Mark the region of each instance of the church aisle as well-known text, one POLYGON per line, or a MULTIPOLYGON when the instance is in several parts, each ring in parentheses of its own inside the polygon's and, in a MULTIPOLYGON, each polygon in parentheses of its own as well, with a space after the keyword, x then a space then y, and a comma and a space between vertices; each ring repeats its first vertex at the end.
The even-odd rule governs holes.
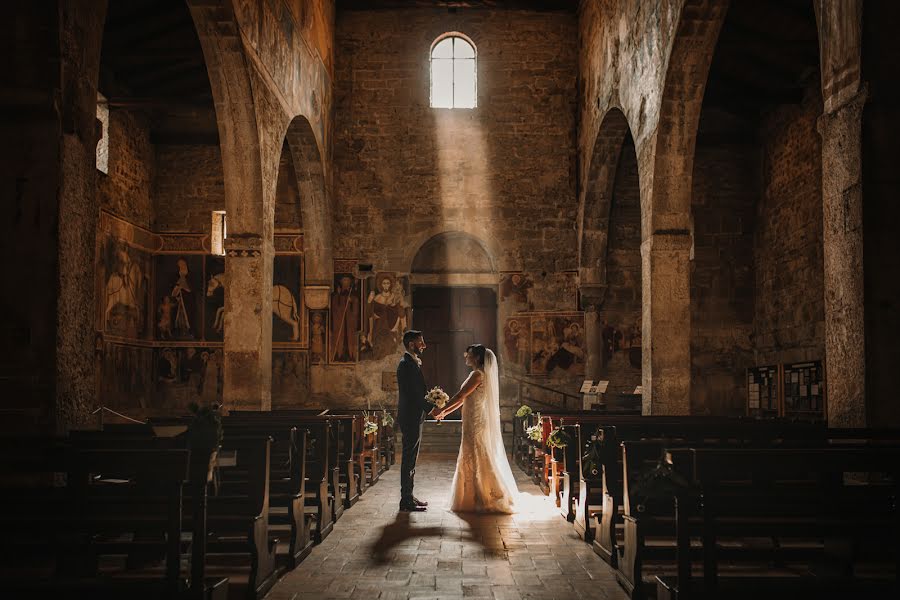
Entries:
POLYGON ((523 495, 521 512, 515 515, 473 515, 462 518, 446 509, 456 455, 422 454, 416 474, 416 496, 430 502, 427 513, 399 513, 399 463, 390 469, 337 523, 332 534, 296 569, 286 575, 266 597, 270 600, 290 600, 307 598, 454 599, 584 598, 625 599, 611 569, 582 542, 552 504, 516 466, 512 467, 523 495))

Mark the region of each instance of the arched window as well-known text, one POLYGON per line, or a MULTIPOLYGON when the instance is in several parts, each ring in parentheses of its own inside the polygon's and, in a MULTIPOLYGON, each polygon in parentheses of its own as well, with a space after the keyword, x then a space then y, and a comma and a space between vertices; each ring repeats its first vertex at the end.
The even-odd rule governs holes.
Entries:
POLYGON ((477 103, 477 88, 476 53, 474 45, 460 34, 452 33, 440 38, 433 44, 431 52, 431 108, 475 108, 477 103))

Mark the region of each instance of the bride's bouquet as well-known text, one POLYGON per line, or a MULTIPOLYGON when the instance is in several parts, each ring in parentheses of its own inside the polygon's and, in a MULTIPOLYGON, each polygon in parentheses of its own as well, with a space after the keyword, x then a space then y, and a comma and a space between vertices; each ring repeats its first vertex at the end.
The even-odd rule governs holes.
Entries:
POLYGON ((443 409, 449 400, 449 395, 437 386, 433 388, 426 394, 425 399, 429 402, 433 404, 439 409, 443 409))

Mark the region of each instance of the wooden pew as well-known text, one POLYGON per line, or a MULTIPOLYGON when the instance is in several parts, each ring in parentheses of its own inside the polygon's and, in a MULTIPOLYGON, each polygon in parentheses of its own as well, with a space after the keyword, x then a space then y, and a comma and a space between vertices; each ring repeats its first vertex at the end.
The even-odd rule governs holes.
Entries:
MULTIPOLYGON (((332 414, 327 410, 318 411, 323 414, 311 415, 308 411, 278 410, 274 411, 232 411, 228 418, 254 423, 261 427, 276 427, 284 423, 291 423, 299 428, 310 427, 323 435, 327 434, 327 478, 330 513, 334 523, 338 520, 345 509, 355 504, 364 489, 355 475, 357 440, 357 427, 361 427, 358 415, 332 414), (328 423, 327 427, 321 428, 321 423, 328 423)), ((314 448, 318 442, 311 441, 314 448)))
POLYGON ((311 533, 316 544, 320 543, 332 532, 335 519, 334 513, 335 501, 334 489, 339 488, 338 466, 333 464, 333 450, 335 435, 331 421, 324 417, 306 414, 283 414, 288 411, 278 411, 274 413, 254 411, 232 411, 225 420, 226 426, 258 427, 257 431, 265 431, 284 426, 293 426, 307 431, 306 474, 304 497, 306 509, 313 516, 314 526, 311 533))
MULTIPOLYGON (((844 449, 864 448, 872 446, 887 450, 900 443, 897 432, 893 434, 895 442, 889 436, 877 441, 860 437, 866 432, 858 430, 850 433, 820 429, 802 424, 776 422, 755 425, 748 423, 734 424, 732 430, 721 424, 705 433, 700 426, 684 425, 681 439, 623 440, 623 511, 624 539, 609 538, 605 532, 599 539, 611 544, 618 557, 617 579, 632 597, 641 598, 654 592, 653 577, 658 574, 669 576, 676 567, 677 545, 673 498, 647 499, 632 489, 645 473, 657 466, 664 450, 673 458, 693 448, 715 451, 745 451, 750 455, 778 450, 800 451, 821 448, 844 449)), ((686 521, 684 531, 699 527, 695 519, 686 521)), ((681 473, 684 478, 690 473, 681 473)))
POLYGON ((220 469, 221 482, 217 491, 207 497, 207 565, 215 565, 217 560, 221 560, 232 584, 246 583, 245 597, 249 599, 262 598, 277 580, 275 557, 278 539, 269 536, 269 488, 271 439, 267 436, 251 435, 246 436, 228 435, 223 438, 221 450, 235 452, 236 466, 220 469), (235 573, 237 564, 246 565, 246 573, 235 573))
POLYGON ((4 591, 16 597, 42 598, 69 594, 95 598, 120 598, 124 596, 143 598, 170 597, 189 594, 191 587, 207 598, 225 599, 229 587, 226 579, 195 581, 192 587, 181 567, 185 533, 183 488, 188 478, 190 452, 180 449, 139 449, 83 450, 58 440, 19 440, 14 447, 6 439, 2 451, 2 473, 6 510, 2 513, 4 570, 4 591))
POLYGON ((900 552, 897 545, 900 533, 900 446, 874 447, 868 444, 856 447, 835 447, 762 449, 704 448, 669 453, 669 463, 682 463, 681 470, 696 488, 685 488, 669 499, 676 505, 677 575, 656 577, 659 599, 707 597, 749 598, 848 597, 864 593, 883 597, 900 592, 900 552), (778 540, 761 557, 758 549, 740 549, 726 554, 721 539, 742 537, 778 540), (860 561, 886 556, 891 559, 887 569, 890 579, 867 579, 858 575, 860 561), (698 531, 702 545, 703 585, 692 582, 692 556, 689 537, 698 531), (807 569, 806 575, 785 580, 782 563, 791 563, 791 575, 804 563, 807 569), (728 576, 723 577, 719 566, 728 557, 728 576), (859 481, 862 473, 879 475, 859 481), (800 545, 812 539, 815 543, 812 547, 800 545))
POLYGON ((242 423, 226 417, 225 422, 225 437, 235 435, 239 437, 258 436, 268 436, 272 437, 269 480, 269 523, 270 537, 287 539, 287 550, 277 552, 286 568, 293 569, 310 553, 313 543, 311 532, 312 515, 307 515, 305 511, 306 498, 307 450, 307 429, 299 430, 289 423, 282 421, 270 424, 242 423))

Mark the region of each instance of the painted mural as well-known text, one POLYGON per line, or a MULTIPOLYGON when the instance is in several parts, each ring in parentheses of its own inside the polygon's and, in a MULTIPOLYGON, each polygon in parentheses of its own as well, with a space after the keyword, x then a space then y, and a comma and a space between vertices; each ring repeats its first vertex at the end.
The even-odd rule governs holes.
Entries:
POLYGON ((361 341, 360 358, 378 360, 398 352, 402 344, 402 335, 411 322, 409 290, 409 281, 407 277, 398 277, 395 273, 383 272, 366 280, 368 292, 364 309, 363 337, 361 341))
POLYGON ((330 314, 331 318, 330 329, 329 362, 333 364, 348 363, 355 363, 359 357, 361 312, 360 282, 353 277, 352 273, 339 273, 334 276, 334 286, 332 290, 330 301, 330 314))
POLYGON ((218 256, 207 256, 205 259, 206 263, 205 274, 206 278, 204 319, 205 323, 204 336, 207 341, 224 341, 224 318, 225 264, 224 257, 218 256))
POLYGON ((100 294, 101 318, 101 325, 106 334, 132 339, 141 339, 147 336, 147 309, 150 285, 151 261, 149 253, 138 249, 115 237, 107 236, 103 242, 100 260, 102 290, 100 294))
POLYGON ((327 311, 309 311, 309 358, 310 364, 321 364, 325 362, 327 342, 327 311))
POLYGON ((524 372, 528 370, 530 351, 530 315, 518 315, 513 317, 507 318, 503 326, 503 352, 505 356, 507 366, 524 372))
POLYGON ((272 357, 272 402, 279 407, 288 407, 302 404, 309 396, 309 360, 310 356, 307 351, 274 351, 272 357))
POLYGON ((101 342, 102 346, 100 393, 103 405, 130 416, 139 417, 142 411, 152 406, 152 380, 154 353, 152 348, 101 342))
POLYGON ((202 257, 197 255, 162 255, 156 257, 155 293, 156 297, 156 340, 199 340, 202 336, 202 292, 203 268, 202 257))
POLYGON ((499 297, 502 308, 509 310, 529 310, 531 307, 531 290, 534 285, 532 277, 526 273, 520 272, 509 272, 501 274, 499 289, 499 297))
POLYGON ((272 336, 273 342, 301 343, 302 337, 302 308, 303 255, 276 255, 274 259, 273 274, 272 305, 272 336))
POLYGON ((159 408, 185 408, 190 402, 207 403, 221 401, 223 375, 222 362, 222 349, 217 347, 165 347, 155 349, 155 378, 158 402, 156 403, 159 408))
POLYGON ((530 373, 534 375, 584 375, 586 356, 583 313, 552 313, 531 316, 531 353, 530 373))
POLYGON ((616 356, 620 353, 626 356, 630 366, 637 369, 641 368, 641 357, 642 335, 640 322, 623 323, 618 319, 604 315, 601 319, 602 359, 602 365, 605 367, 611 363, 616 356))

